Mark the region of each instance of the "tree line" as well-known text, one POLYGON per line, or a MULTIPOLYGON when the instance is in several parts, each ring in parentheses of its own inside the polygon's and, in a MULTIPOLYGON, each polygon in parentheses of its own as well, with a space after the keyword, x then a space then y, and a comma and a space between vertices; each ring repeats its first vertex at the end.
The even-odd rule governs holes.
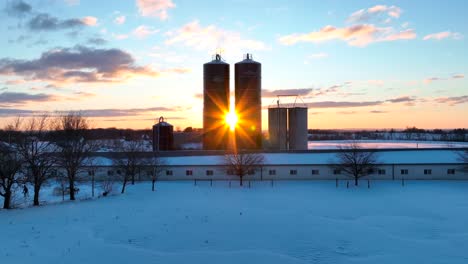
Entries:
MULTIPOLYGON (((62 183, 62 193, 68 193, 70 200, 76 200, 76 184, 80 179, 80 175, 85 175, 88 169, 95 165, 91 153, 97 149, 96 141, 93 141, 94 135, 90 128, 90 121, 78 112, 68 112, 54 117, 48 116, 35 116, 27 119, 17 118, 9 124, 4 127, 0 136, 0 194, 4 199, 3 208, 7 209, 11 208, 14 191, 21 186, 27 189, 26 185, 32 186, 33 192, 33 206, 40 206, 40 190, 47 181, 55 178, 62 183)), ((138 152, 143 152, 143 145, 140 139, 134 137, 127 142, 118 142, 117 147, 122 154, 112 159, 113 165, 123 170, 122 179, 122 194, 128 181, 134 183, 136 173, 143 168, 147 168, 152 180, 152 190, 154 190, 155 182, 164 163, 163 159, 156 153, 150 158, 141 159, 136 157, 138 152)))

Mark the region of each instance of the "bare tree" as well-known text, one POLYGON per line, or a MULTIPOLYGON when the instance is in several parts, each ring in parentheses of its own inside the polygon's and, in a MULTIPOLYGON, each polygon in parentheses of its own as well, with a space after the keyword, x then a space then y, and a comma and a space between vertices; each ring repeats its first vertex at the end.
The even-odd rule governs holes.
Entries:
POLYGON ((240 152, 236 152, 232 153, 225 154, 223 164, 228 174, 233 174, 238 176, 240 181, 240 186, 244 185, 243 184, 243 178, 250 173, 254 172, 262 167, 264 160, 264 156, 258 153, 240 152))
POLYGON ((150 162, 151 172, 152 187, 152 191, 155 191, 155 184, 157 180, 162 172, 164 168, 167 164, 166 165, 166 160, 161 157, 160 157, 158 153, 155 153, 153 157, 150 162))
POLYGON ((11 201, 13 194, 15 184, 19 183, 19 172, 21 168, 22 164, 21 158, 13 147, 9 144, 0 141, 0 196, 3 196, 4 200, 3 209, 11 209, 11 201))
POLYGON ((366 150, 362 149, 358 143, 354 142, 346 146, 340 148, 336 155, 336 160, 331 161, 331 167, 336 170, 342 171, 346 174, 354 179, 356 187, 358 183, 359 178, 366 176, 377 167, 378 158, 376 152, 371 150, 366 150))
POLYGON ((75 200, 75 185, 79 175, 89 163, 89 158, 90 154, 94 148, 90 141, 87 138, 87 131, 89 127, 88 120, 79 113, 74 112, 70 112, 57 118, 55 126, 56 134, 55 141, 58 147, 58 151, 60 154, 57 158, 57 164, 66 170, 66 177, 68 181, 69 194, 70 200, 75 200))
POLYGON ((48 116, 34 116, 36 117, 31 117, 25 125, 21 127, 22 132, 15 142, 18 151, 24 161, 27 179, 34 187, 34 193, 33 206, 39 206, 39 195, 42 185, 50 178, 53 167, 55 164, 55 156, 56 146, 50 140, 50 124, 48 116))
POLYGON ((124 193, 127 183, 131 180, 134 184, 135 177, 140 170, 144 167, 148 165, 148 160, 141 157, 141 152, 143 152, 144 146, 142 140, 131 140, 117 143, 116 148, 120 153, 118 153, 118 157, 113 158, 113 165, 122 171, 122 186, 121 193, 124 193))

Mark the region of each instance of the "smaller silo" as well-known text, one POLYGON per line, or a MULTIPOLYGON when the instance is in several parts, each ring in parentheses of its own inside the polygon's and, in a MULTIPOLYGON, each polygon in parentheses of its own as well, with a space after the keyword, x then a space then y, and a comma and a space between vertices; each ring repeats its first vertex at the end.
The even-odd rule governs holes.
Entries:
POLYGON ((272 107, 268 109, 268 124, 269 138, 270 144, 272 149, 277 150, 288 150, 287 141, 287 108, 281 107, 272 107))
POLYGON ((307 150, 308 144, 307 146, 308 140, 308 109, 305 107, 295 107, 291 108, 288 108, 289 133, 289 150, 307 150))
POLYGON ((153 151, 164 151, 173 150, 174 148, 174 144, 173 127, 170 123, 165 122, 163 117, 160 117, 158 123, 154 125, 153 126, 153 151))

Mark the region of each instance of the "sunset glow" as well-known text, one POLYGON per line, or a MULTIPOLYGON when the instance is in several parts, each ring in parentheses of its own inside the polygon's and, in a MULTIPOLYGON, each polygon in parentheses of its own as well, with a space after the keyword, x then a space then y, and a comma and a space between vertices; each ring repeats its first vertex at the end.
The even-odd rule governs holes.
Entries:
MULTIPOLYGON (((5 124, 17 117, 68 111, 80 111, 92 121, 93 127, 108 127, 149 129, 161 115, 176 128, 203 128, 203 64, 211 61, 214 54, 220 52, 224 62, 229 63, 231 72, 230 87, 234 90, 234 64, 242 60, 245 53, 252 53, 254 59, 262 64, 262 125, 256 124, 253 129, 264 131, 268 129, 267 106, 276 104, 277 95, 300 95, 309 109, 308 125, 310 129, 401 129, 408 126, 428 129, 468 127, 468 121, 468 62, 468 19, 465 13, 467 3, 463 1, 438 2, 393 0, 385 2, 372 0, 354 1, 298 1, 293 4, 277 1, 224 1, 221 7, 216 1, 138 0, 118 1, 90 1, 9 0, 0 2, 3 38, 0 42, 0 106, 0 124, 5 124), (438 19, 430 19, 436 13, 438 19)), ((226 121, 232 131, 236 119, 242 119, 242 115, 229 114, 226 121)), ((224 116, 218 115, 220 126, 224 126, 224 116)))
POLYGON ((229 127, 231 131, 234 131, 236 127, 238 120, 238 118, 235 112, 228 112, 225 118, 226 123, 229 127))

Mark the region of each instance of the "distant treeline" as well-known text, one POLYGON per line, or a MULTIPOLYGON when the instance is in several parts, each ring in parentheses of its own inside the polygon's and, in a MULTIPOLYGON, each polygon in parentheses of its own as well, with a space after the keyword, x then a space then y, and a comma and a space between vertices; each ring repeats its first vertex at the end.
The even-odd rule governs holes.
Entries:
POLYGON ((379 130, 334 130, 310 129, 308 130, 309 140, 367 140, 365 139, 374 140, 410 140, 433 141, 456 141, 461 142, 468 141, 468 130, 464 128, 446 130, 438 129, 422 129, 414 127, 407 127, 406 129, 400 130, 391 129, 379 130))

